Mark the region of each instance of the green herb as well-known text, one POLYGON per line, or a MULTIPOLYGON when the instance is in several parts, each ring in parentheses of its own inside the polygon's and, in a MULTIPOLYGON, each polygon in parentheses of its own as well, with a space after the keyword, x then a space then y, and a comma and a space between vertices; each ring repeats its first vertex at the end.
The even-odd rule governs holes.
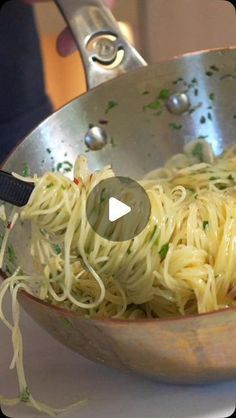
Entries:
POLYGON ((205 220, 204 222, 203 220, 203 228, 205 231, 206 227, 210 226, 209 225, 209 222, 205 220))
POLYGON ((230 180, 234 181, 234 177, 230 174, 227 178, 230 180))
POLYGON ((216 184, 216 187, 220 190, 225 190, 227 187, 227 185, 223 184, 216 184))
POLYGON ((118 106, 118 102, 112 100, 108 102, 105 112, 105 114, 107 114, 113 109, 117 106, 118 106))
POLYGON ((167 244, 164 244, 159 252, 160 258, 161 256, 161 261, 163 261, 165 259, 169 249, 169 243, 165 243, 167 244))
POLYGON ((167 101, 169 99, 170 95, 170 90, 166 89, 162 89, 160 92, 159 96, 158 98, 163 101, 167 101))
POLYGON ((107 189, 103 188, 100 195, 100 203, 103 203, 104 202, 106 198, 106 193, 105 195, 106 190, 107 189))
POLYGON ((131 250, 130 246, 127 250, 127 254, 130 255, 131 254, 131 250))
POLYGON ((64 157, 67 157, 68 153, 66 151, 64 154, 64 157))
POLYGON ((56 252, 57 255, 61 254, 62 251, 60 246, 57 244, 56 243, 53 247, 55 252, 56 252))
POLYGON ((30 175, 30 169, 28 164, 26 163, 24 163, 23 166, 22 172, 22 176, 27 177, 31 176, 30 175))
POLYGON ((207 121, 206 120, 205 116, 202 116, 200 119, 200 123, 203 124, 207 121))
POLYGON ((210 77, 211 76, 214 74, 210 71, 208 71, 207 70, 206 75, 210 77))
POLYGON ((112 136, 110 142, 112 147, 116 147, 117 145, 114 138, 112 136))
POLYGON ((194 157, 198 158, 199 162, 203 162, 204 161, 203 144, 201 143, 197 143, 193 149, 192 154, 194 157))
POLYGON ((54 186, 54 185, 55 184, 51 183, 49 184, 48 184, 46 188, 48 189, 54 186))
POLYGON ((207 115, 209 120, 212 120, 212 115, 209 111, 208 115, 207 115))
POLYGON ((147 109, 156 110, 154 109, 159 109, 161 107, 161 103, 158 97, 156 100, 148 104, 143 106, 143 110, 145 111, 147 109))
POLYGON ((64 190, 66 190, 66 187, 63 185, 61 185, 61 189, 64 190))
POLYGON ((213 101, 215 100, 215 94, 214 93, 210 93, 209 95, 209 99, 213 101))
POLYGON ((197 79, 195 78, 193 78, 191 82, 192 84, 196 84, 197 83, 197 79))
POLYGON ((31 395, 28 387, 26 387, 22 392, 20 396, 20 400, 21 402, 25 402, 25 403, 29 402, 30 398, 30 394, 31 395))
POLYGON ((213 65, 211 65, 210 68, 214 71, 218 72, 219 70, 219 68, 217 66, 213 65))
POLYGON ((46 150, 48 154, 52 154, 50 153, 52 152, 50 148, 47 148, 46 150))
POLYGON ((44 158, 42 161, 41 159, 41 164, 44 164, 45 162, 44 158))
POLYGON ((12 262, 10 263, 15 264, 17 259, 15 252, 15 251, 12 245, 10 244, 7 248, 7 255, 9 262, 12 262))
POLYGON ((62 316, 62 320, 65 326, 71 328, 73 327, 73 324, 70 322, 71 321, 66 318, 63 318, 62 316))
POLYGON ((142 92, 142 95, 148 95, 149 93, 149 91, 145 90, 146 91, 142 92))
POLYGON ((175 123, 169 123, 169 127, 173 129, 174 130, 179 130, 183 127, 182 126, 180 123, 179 125, 175 123))
POLYGON ((207 135, 202 135, 198 136, 198 139, 205 139, 209 136, 207 135))
POLYGON ((195 96, 198 96, 198 89, 195 89, 194 92, 195 96))
POLYGON ((195 193, 195 189, 186 187, 187 190, 193 193, 195 193))
POLYGON ((213 176, 209 178, 210 181, 214 181, 220 179, 220 177, 217 177, 213 176))
POLYGON ((59 163, 58 163, 56 167, 57 172, 58 171, 67 172, 71 172, 73 168, 72 162, 71 164, 69 161, 64 161, 59 163))

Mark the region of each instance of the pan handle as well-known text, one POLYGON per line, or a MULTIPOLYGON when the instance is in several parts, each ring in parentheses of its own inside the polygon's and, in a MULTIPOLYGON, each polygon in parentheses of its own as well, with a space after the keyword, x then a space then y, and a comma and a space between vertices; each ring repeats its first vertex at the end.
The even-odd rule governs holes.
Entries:
POLYGON ((55 0, 55 1, 71 30, 82 57, 83 62, 86 73, 86 80, 88 89, 92 88, 104 82, 130 70, 147 65, 145 61, 132 45, 130 45, 124 37, 117 23, 109 9, 105 6, 101 0, 55 0))

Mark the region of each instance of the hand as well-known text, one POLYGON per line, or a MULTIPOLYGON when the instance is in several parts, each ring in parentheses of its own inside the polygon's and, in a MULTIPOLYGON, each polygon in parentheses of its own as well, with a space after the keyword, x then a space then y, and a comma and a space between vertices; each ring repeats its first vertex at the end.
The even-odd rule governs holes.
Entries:
MULTIPOLYGON (((71 33, 69 28, 65 28, 62 33, 58 36, 57 43, 57 47, 58 53, 62 56, 67 56, 71 54, 77 50, 77 47, 71 33)), ((23 0, 24 3, 28 4, 32 4, 38 2, 46 2, 51 0, 23 0)), ((116 1, 117 0, 104 0, 108 7, 113 8, 116 1)))

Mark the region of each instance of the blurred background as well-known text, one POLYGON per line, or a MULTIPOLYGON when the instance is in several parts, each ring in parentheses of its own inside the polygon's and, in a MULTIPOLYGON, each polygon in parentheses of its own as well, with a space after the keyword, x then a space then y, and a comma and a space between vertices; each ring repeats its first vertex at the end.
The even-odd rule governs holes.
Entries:
MULTIPOLYGON (((184 53, 198 50, 236 45, 236 28, 235 11, 233 7, 228 1, 220 0, 117 0, 116 6, 113 12, 116 18, 120 22, 126 35, 142 54, 148 63, 157 62, 184 53)), ((64 28, 65 24, 54 4, 36 4, 35 9, 41 41, 45 72, 47 90, 56 109, 86 91, 85 79, 81 60, 78 52, 67 58, 62 58, 57 55, 55 47, 56 38, 59 32, 64 28)))

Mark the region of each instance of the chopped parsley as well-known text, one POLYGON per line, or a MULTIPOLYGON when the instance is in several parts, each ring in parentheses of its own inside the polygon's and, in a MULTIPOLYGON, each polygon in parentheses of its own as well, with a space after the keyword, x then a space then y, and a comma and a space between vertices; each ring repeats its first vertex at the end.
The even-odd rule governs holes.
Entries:
POLYGON ((10 245, 12 244, 8 245, 7 250, 7 256, 10 263, 15 264, 17 259, 15 251, 12 245, 10 245))
POLYGON ((100 203, 103 203, 105 201, 106 197, 106 192, 105 194, 106 190, 107 189, 103 188, 100 195, 100 203))
POLYGON ((71 172, 73 168, 72 162, 71 164, 69 161, 64 161, 59 163, 58 163, 56 167, 56 170, 60 172, 60 171, 63 172, 71 172))
POLYGON ((212 77, 213 73, 212 71, 208 71, 207 70, 206 75, 210 77, 211 75, 212 77))
POLYGON ((195 89, 194 91, 194 95, 197 96, 198 96, 198 89, 195 89))
POLYGON ((22 172, 22 176, 27 177, 31 176, 30 175, 30 169, 28 164, 26 163, 24 163, 23 166, 22 172))
POLYGON ((210 68, 211 69, 216 72, 220 71, 219 70, 219 68, 215 65, 211 65, 210 68))
POLYGON ((57 255, 61 254, 62 251, 60 246, 57 244, 56 243, 53 247, 55 252, 57 255))
POLYGON ((164 244, 159 252, 159 254, 162 262, 165 259, 169 249, 169 243, 165 243, 167 244, 164 244))
POLYGON ((160 109, 161 105, 161 103, 158 97, 157 99, 152 102, 148 104, 143 106, 143 110, 145 111, 147 109, 151 109, 153 110, 160 109))
POLYGON ((203 162, 204 161, 203 144, 201 143, 197 143, 193 149, 192 154, 194 157, 198 158, 199 162, 203 162))
POLYGON ((73 327, 73 324, 70 322, 71 321, 66 318, 62 318, 62 320, 65 326, 71 328, 73 327))
POLYGON ((201 125, 202 124, 206 123, 206 119, 205 116, 201 116, 200 121, 201 125))
POLYGON ((113 109, 117 106, 118 106, 118 102, 114 101, 115 100, 110 100, 107 104, 107 106, 105 110, 105 114, 107 114, 113 109))
POLYGON ((46 150, 48 154, 51 154, 52 150, 49 148, 46 149, 46 150))
POLYGON ((28 387, 26 387, 22 392, 20 396, 20 400, 21 402, 25 402, 25 403, 29 402, 30 396, 30 392, 28 387))
POLYGON ((220 177, 212 176, 208 179, 211 181, 214 181, 220 179, 220 177))
POLYGON ((209 225, 209 222, 205 220, 204 222, 203 220, 203 227, 204 231, 209 225))
POLYGON ((209 111, 207 116, 209 120, 212 120, 212 115, 209 111))
POLYGON ((234 178, 231 173, 227 178, 230 180, 234 181, 234 178))
POLYGON ((159 96, 158 98, 163 101, 167 101, 169 99, 170 95, 170 90, 168 89, 162 89, 160 92, 159 96))
POLYGON ((214 93, 210 93, 209 95, 209 99, 213 101, 215 100, 215 94, 214 93))
POLYGON ((49 184, 45 187, 48 189, 54 186, 54 184, 52 183, 49 184))
POLYGON ((169 123, 169 127, 173 129, 174 130, 180 130, 182 127, 182 125, 180 124, 173 123, 169 123))
POLYGON ((146 90, 142 92, 142 95, 148 95, 149 93, 150 92, 146 90))

